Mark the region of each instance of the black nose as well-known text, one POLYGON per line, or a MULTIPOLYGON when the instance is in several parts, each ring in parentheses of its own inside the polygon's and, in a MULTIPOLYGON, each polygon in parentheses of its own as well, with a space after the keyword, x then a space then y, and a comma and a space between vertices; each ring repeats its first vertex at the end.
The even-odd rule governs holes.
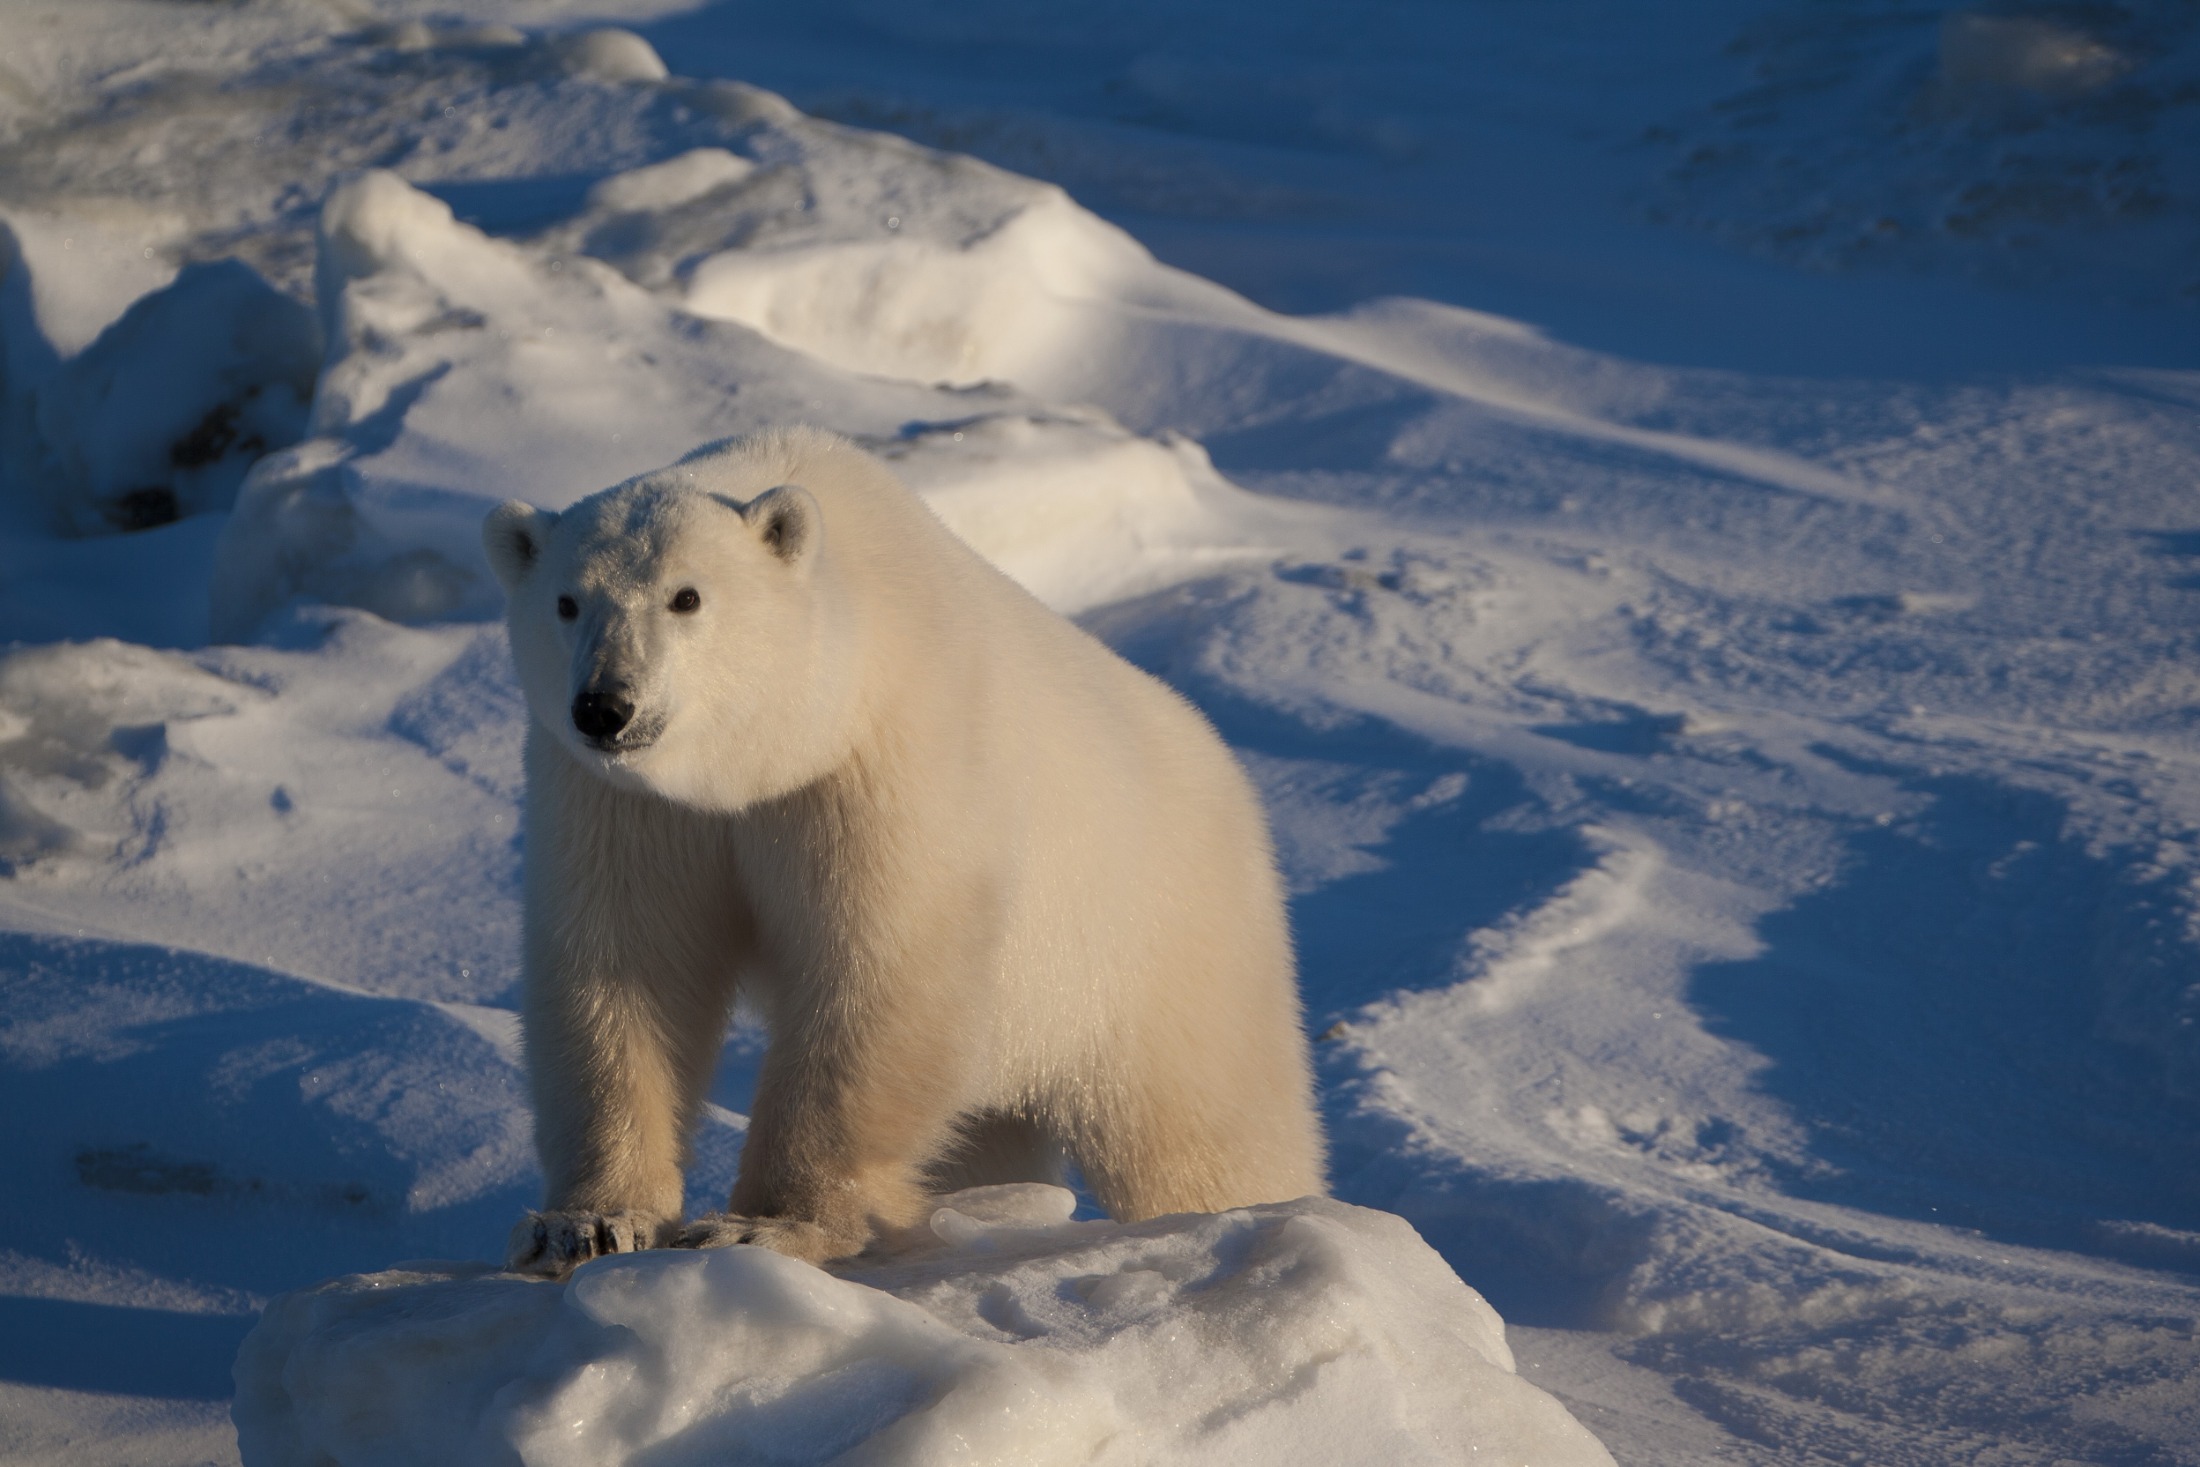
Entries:
POLYGON ((572 706, 572 720, 577 730, 585 737, 593 741, 605 740, 614 736, 630 722, 635 707, 630 700, 616 694, 584 692, 576 696, 572 706))

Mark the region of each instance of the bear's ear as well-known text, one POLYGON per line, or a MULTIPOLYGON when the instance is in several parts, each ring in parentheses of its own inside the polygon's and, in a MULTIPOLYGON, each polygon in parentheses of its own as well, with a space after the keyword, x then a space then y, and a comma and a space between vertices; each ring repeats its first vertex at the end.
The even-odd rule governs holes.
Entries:
POLYGON ((507 592, 515 590, 539 561, 557 516, 519 500, 509 500, 487 515, 482 531, 484 550, 493 572, 507 592))
POLYGON ((742 517, 769 550, 789 566, 801 565, 814 551, 822 529, 822 512, 815 498, 799 485, 785 484, 767 491, 741 508, 742 517))

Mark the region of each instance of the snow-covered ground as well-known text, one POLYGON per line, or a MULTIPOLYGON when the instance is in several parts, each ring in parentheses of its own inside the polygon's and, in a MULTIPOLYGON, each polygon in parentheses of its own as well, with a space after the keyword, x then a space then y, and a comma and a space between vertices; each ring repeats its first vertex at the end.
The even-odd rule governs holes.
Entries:
MULTIPOLYGON (((319 1321, 355 1343, 394 1328, 386 1396, 434 1414, 478 1385, 421 1364, 458 1337, 541 1387, 497 1419, 553 1461, 638 1445, 821 1460, 865 1437, 887 1455, 1024 1395, 1060 1408, 1051 1433, 993 1438, 1005 1461, 1079 1450, 1409 1460, 1399 1440, 1573 1448, 1541 1387, 1626 1463, 2200 1463, 2200 86, 2192 8, 1732 0, 1682 6, 831 0, 808 8, 667 0, 9 1, 0 12, 0 800, 0 1460, 75 1464, 233 1461, 230 1364, 262 1306, 330 1276, 492 1256, 535 1183, 513 1054, 519 706, 474 529, 485 506, 513 494, 554 506, 725 433, 800 418, 863 437, 986 554, 1206 708, 1263 786, 1286 861, 1342 1202, 1400 1213, 1504 1319, 1516 1380, 1486 1310, 1366 1211, 1261 1212, 1137 1232, 1038 1217, 942 1222, 941 1253, 831 1279, 741 1257, 621 1260, 562 1290, 429 1267, 284 1303, 246 1357, 247 1407, 271 1421, 268 1351, 319 1321), (802 1333, 811 1375, 758 1377, 740 1342, 666 1370, 698 1303, 802 1333), (542 1412, 618 1378, 632 1415, 556 1443, 542 1412), (695 1436, 679 1412, 732 1394, 756 1409, 695 1436), (422 1290, 474 1326, 404 1325, 422 1290)), ((760 1036, 729 1042, 690 1197, 730 1181, 760 1036)), ((353 1354, 297 1349, 297 1388, 364 1410, 353 1354)))
POLYGON ((829 1273, 760 1249, 632 1255, 585 1268, 562 1287, 476 1265, 416 1265, 282 1297, 246 1342, 238 1363, 237 1427, 248 1460, 283 1467, 371 1461, 461 1467, 495 1461, 578 1467, 630 1461, 684 1467, 754 1462, 1081 1464, 1273 1464, 1514 1462, 1609 1467, 1612 1459, 1554 1399, 1518 1377, 1499 1318, 1398 1218, 1322 1199, 1133 1225, 1071 1220, 1077 1198, 1062 1188, 1020 1183, 953 1194, 935 1214, 927 1245, 829 1273))

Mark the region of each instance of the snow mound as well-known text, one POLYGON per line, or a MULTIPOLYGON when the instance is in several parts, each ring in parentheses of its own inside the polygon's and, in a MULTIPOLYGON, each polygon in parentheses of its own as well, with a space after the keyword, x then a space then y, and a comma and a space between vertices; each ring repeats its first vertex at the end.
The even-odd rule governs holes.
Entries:
POLYGON ((424 1264, 344 1279, 274 1300, 238 1356, 235 1415, 243 1458, 255 1467, 366 1462, 698 1465, 725 1461, 947 1463, 1435 1463, 1477 1459, 1550 1467, 1612 1460, 1554 1399, 1517 1377, 1499 1318, 1398 1218, 1322 1199, 1129 1225, 1070 1221, 1071 1195, 1055 1187, 980 1188, 944 1199, 924 1246, 833 1274, 761 1249, 647 1253, 592 1262, 563 1285, 493 1273, 484 1266, 424 1264))
MULTIPOLYGON (((77 535, 149 528, 188 515, 228 507, 249 467, 261 454, 301 438, 321 358, 321 341, 310 311, 272 287, 249 267, 232 260, 186 267, 170 283, 139 298, 82 351, 26 382, 13 427, 32 441, 15 446, 12 476, 37 491, 55 528, 77 535)), ((24 320, 8 323, 10 334, 31 326, 24 320)))
MULTIPOLYGON (((806 117, 759 93, 755 118, 728 148, 703 148, 596 182, 575 215, 528 238, 530 250, 591 256, 690 314, 747 326, 805 361, 866 381, 938 384, 1035 398, 1040 416, 1058 416, 1064 403, 1096 407, 1141 435, 1197 437, 1249 468, 1305 468, 1358 452, 1379 423, 1398 424, 1393 460, 1411 464, 1414 439, 1442 438, 1453 451, 1462 425, 1484 439, 1482 459, 1561 439, 1573 450, 1648 452, 1799 493, 1853 498, 1859 486, 1789 456, 1627 423, 1660 389, 1645 377, 1559 346, 1514 322, 1419 302, 1377 302, 1342 317, 1285 317, 1155 258, 1142 245, 1056 188, 975 161, 806 117), (1238 415, 1250 401, 1270 403, 1257 427, 1238 415)), ((1456 473, 1470 460, 1451 452, 1442 467, 1456 473)))
MULTIPOLYGON (((292 646, 171 653, 104 639, 12 649, 0 658, 0 865, 7 895, 38 908, 37 929, 187 947, 332 983, 418 998, 480 1002, 508 987, 517 940, 519 754, 524 717, 500 627, 399 628, 362 613, 319 608, 273 629, 292 646), (269 920, 258 927, 237 920, 247 908, 269 920)), ((158 542, 162 532, 66 544, 158 542)))
POLYGON ((970 159, 803 116, 774 95, 750 89, 723 88, 698 103, 724 121, 723 142, 603 179, 591 187, 578 211, 536 232, 529 242, 536 250, 591 255, 701 316, 742 323, 781 343, 851 373, 957 384, 1025 377, 1052 355, 1074 348, 1081 310, 1117 295, 1123 282, 1158 269, 1143 247, 1053 187, 970 159))
POLYGON ((664 81, 669 75, 667 67, 649 43, 631 31, 614 27, 603 27, 552 39, 548 44, 554 59, 568 74, 604 83, 651 83, 664 81))
POLYGON ((171 284, 140 299, 39 393, 38 418, 57 470, 54 479, 70 529, 143 528, 196 512, 228 508, 248 468, 260 455, 301 438, 320 363, 321 341, 310 312, 234 260, 186 267, 171 284))
POLYGON ((870 444, 961 538, 1056 610, 1075 613, 1193 576, 1221 564, 1274 553, 1247 541, 1263 531, 1289 536, 1288 517, 1226 482, 1195 442, 1170 435, 1162 442, 1132 434, 1094 411, 1038 415, 1001 411, 948 422, 910 425, 893 439, 870 444))
MULTIPOLYGON (((593 260, 538 256, 458 222, 447 205, 386 173, 370 173, 334 192, 323 209, 315 287, 330 347, 307 440, 261 461, 242 490, 218 553, 212 628, 219 639, 245 639, 276 608, 297 597, 362 607, 396 622, 489 617, 502 604, 479 554, 478 526, 488 506, 513 496, 558 509, 589 492, 677 458, 701 442, 769 423, 817 416, 866 430, 883 424, 816 368, 745 333, 689 320, 593 260)), ((886 422, 905 421, 933 405, 929 397, 881 404, 886 422)))
POLYGON ((774 339, 852 371, 962 384, 995 378, 1023 381, 1081 342, 1083 318, 1094 303, 1109 300, 1121 280, 1154 264, 1142 247, 1053 188, 1033 186, 1030 202, 973 239, 923 237, 897 214, 887 215, 877 237, 794 248, 729 250, 711 256, 694 268, 685 303, 698 314, 747 323, 774 339))
MULTIPOLYGON (((594 259, 493 238, 456 219, 449 205, 387 173, 369 173, 333 193, 323 209, 315 284, 329 349, 307 439, 258 461, 223 532, 213 579, 212 630, 219 640, 245 640, 294 598, 360 607, 402 624, 492 617, 502 602, 479 552, 479 520, 493 503, 515 497, 552 509, 725 436, 791 420, 817 422, 879 445, 967 540, 1061 610, 1152 587, 1234 554, 1278 516, 1226 484, 1195 445, 1138 438, 1095 410, 1045 410, 1003 387, 960 392, 857 376, 736 326, 701 320, 594 259)), ((602 183, 590 194, 613 219, 661 221, 748 178, 747 163, 726 151, 700 150, 602 183)))

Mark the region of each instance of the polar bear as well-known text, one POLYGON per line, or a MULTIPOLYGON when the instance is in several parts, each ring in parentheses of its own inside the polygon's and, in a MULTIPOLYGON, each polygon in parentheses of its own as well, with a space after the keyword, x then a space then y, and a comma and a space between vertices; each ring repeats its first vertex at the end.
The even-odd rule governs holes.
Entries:
POLYGON ((964 1185, 1057 1178, 1066 1159, 1118 1219, 1285 1200, 1322 1191, 1324 1160, 1280 885, 1258 796, 1217 734, 1185 700, 1049 610, 965 545, 879 463, 845 440, 804 428, 718 444, 552 514, 514 500, 484 524, 486 555, 508 593, 510 640, 528 707, 523 1031, 547 1201, 513 1231, 509 1266, 556 1275, 597 1254, 666 1245, 760 1244, 816 1263, 849 1255, 928 1218, 932 1196, 964 1185), (761 1013, 771 1038, 728 1211, 683 1221, 683 1169, 690 1134, 737 991, 761 1013))

